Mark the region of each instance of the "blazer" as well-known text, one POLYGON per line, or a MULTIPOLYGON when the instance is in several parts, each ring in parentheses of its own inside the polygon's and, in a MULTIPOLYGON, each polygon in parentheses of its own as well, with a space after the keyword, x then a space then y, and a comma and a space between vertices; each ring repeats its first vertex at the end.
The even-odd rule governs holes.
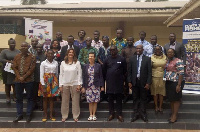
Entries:
MULTIPOLYGON (((185 49, 184 45, 180 43, 176 42, 175 49, 175 57, 179 58, 179 59, 183 60, 183 63, 186 64, 186 60, 185 49)), ((164 49, 165 54, 167 54, 167 51, 170 47, 170 43, 166 43, 168 44, 165 44, 164 49)))
MULTIPOLYGON (((60 59, 61 63, 63 61, 68 49, 68 45, 64 46, 63 46, 61 50, 60 59)), ((74 45, 73 44, 74 50, 75 50, 77 59, 78 59, 78 56, 80 51, 79 47, 78 47, 74 45)))
MULTIPOLYGON (((95 87, 99 87, 104 86, 104 81, 102 71, 101 65, 97 63, 95 63, 94 66, 94 76, 93 85, 94 83, 95 87)), ((89 64, 85 64, 83 67, 83 87, 87 89, 88 87, 88 78, 89 80, 88 72, 89 64)))
MULTIPOLYGON (((147 84, 151 84, 152 80, 152 73, 151 58, 147 57, 148 56, 143 55, 140 69, 140 82, 142 87, 143 87, 147 84)), ((128 77, 127 79, 130 84, 131 82, 134 87, 136 85, 137 71, 137 55, 135 55, 130 58, 130 62, 128 66, 128 77)))

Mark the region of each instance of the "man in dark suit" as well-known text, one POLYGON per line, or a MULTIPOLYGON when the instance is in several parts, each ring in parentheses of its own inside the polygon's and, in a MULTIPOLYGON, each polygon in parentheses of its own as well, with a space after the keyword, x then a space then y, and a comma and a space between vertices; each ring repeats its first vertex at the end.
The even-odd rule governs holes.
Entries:
POLYGON ((114 101, 116 98, 116 105, 117 117, 120 122, 123 122, 124 120, 122 116, 122 101, 123 85, 125 78, 124 80, 127 70, 126 60, 122 57, 123 56, 118 55, 118 51, 116 46, 111 46, 110 49, 111 56, 107 57, 104 62, 103 65, 104 77, 106 81, 106 93, 108 94, 109 102, 109 112, 110 116, 108 117, 108 121, 112 121, 110 120, 114 119, 114 101))
POLYGON ((184 45, 180 43, 179 44, 176 40, 176 36, 175 33, 170 33, 169 36, 169 40, 170 42, 166 44, 165 43, 164 50, 165 54, 166 54, 168 49, 171 48, 175 50, 175 57, 179 58, 179 59, 183 60, 183 63, 186 64, 186 59, 184 45))
POLYGON ((79 47, 75 46, 74 43, 74 37, 71 35, 69 35, 67 41, 68 41, 68 45, 62 47, 61 53, 60 57, 61 55, 61 61, 63 61, 65 57, 65 55, 68 49, 73 48, 74 49, 76 53, 76 55, 77 59, 80 51, 79 47))
POLYGON ((141 45, 137 45, 136 50, 136 54, 138 55, 135 55, 130 58, 130 62, 128 66, 128 84, 130 89, 132 89, 133 103, 133 113, 132 117, 131 122, 133 122, 139 118, 139 115, 144 122, 148 121, 146 112, 146 108, 147 93, 150 87, 151 82, 152 78, 152 72, 151 63, 151 59, 143 54, 143 46, 141 45))

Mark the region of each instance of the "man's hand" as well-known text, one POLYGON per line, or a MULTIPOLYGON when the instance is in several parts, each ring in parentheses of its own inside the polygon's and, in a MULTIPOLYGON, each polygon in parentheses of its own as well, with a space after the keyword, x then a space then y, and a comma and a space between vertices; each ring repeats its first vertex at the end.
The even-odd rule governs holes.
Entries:
POLYGON ((147 90, 149 90, 150 86, 149 84, 146 84, 144 88, 147 90))
POLYGON ((129 88, 132 90, 132 83, 128 83, 129 88))
POLYGON ((101 87, 101 91, 104 91, 106 89, 103 87, 101 87))
POLYGON ((20 77, 19 79, 21 82, 24 81, 24 77, 20 77))

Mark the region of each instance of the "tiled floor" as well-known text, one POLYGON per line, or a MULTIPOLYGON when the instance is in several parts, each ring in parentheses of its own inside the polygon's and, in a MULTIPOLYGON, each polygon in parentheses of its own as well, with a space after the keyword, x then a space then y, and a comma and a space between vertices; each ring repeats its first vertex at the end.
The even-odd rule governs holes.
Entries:
POLYGON ((58 128, 53 129, 41 128, 34 128, 26 129, 28 128, 23 129, 15 128, 17 129, 9 128, 11 129, 7 128, 2 128, 1 127, 0 132, 200 132, 200 130, 173 130, 157 129, 105 129, 85 128, 82 129, 78 128, 64 129, 58 128))

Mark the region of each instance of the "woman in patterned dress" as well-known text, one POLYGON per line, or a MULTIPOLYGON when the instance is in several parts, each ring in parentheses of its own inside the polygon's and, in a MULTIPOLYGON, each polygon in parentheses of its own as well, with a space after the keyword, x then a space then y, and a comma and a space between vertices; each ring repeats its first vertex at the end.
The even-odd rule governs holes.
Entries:
POLYGON ((56 120, 53 116, 53 110, 54 104, 53 99, 54 101, 53 97, 58 96, 59 96, 59 92, 58 75, 58 65, 57 61, 54 60, 54 53, 51 49, 47 51, 47 59, 41 63, 40 68, 40 84, 39 89, 38 96, 43 96, 43 102, 44 116, 42 120, 43 122, 47 121, 47 108, 48 102, 49 100, 50 108, 50 120, 54 121, 56 120))
MULTIPOLYGON (((12 38, 11 37, 8 41, 9 49, 5 49, 1 51, 0 57, 0 61, 3 65, 3 67, 1 68, 4 68, 7 62, 12 64, 13 62, 14 57, 19 53, 21 52, 15 48, 16 44, 16 41, 12 38)), ((13 101, 17 101, 16 100, 15 85, 14 84, 15 74, 8 72, 4 71, 4 69, 2 69, 2 70, 3 82, 5 85, 6 98, 6 102, 8 105, 11 101, 10 95, 11 87, 12 85, 13 89, 13 101)))
POLYGON ((171 106, 171 109, 172 113, 170 118, 169 119, 169 123, 175 123, 177 120, 177 116, 180 105, 180 100, 182 97, 182 92, 181 83, 183 79, 184 71, 184 66, 183 61, 179 59, 174 57, 175 53, 175 50, 171 48, 167 50, 167 53, 168 61, 166 65, 166 71, 164 76, 166 79, 166 86, 165 84, 166 89, 166 93, 167 97, 170 102, 171 106))
POLYGON ((88 119, 88 121, 92 121, 92 120, 96 121, 97 119, 96 114, 97 104, 100 100, 100 88, 101 86, 101 91, 104 91, 104 82, 103 78, 101 65, 97 63, 95 63, 95 53, 91 52, 90 54, 89 52, 89 64, 84 65, 83 72, 83 85, 82 92, 85 93, 86 91, 86 97, 87 101, 89 104, 89 109, 90 115, 88 119))

